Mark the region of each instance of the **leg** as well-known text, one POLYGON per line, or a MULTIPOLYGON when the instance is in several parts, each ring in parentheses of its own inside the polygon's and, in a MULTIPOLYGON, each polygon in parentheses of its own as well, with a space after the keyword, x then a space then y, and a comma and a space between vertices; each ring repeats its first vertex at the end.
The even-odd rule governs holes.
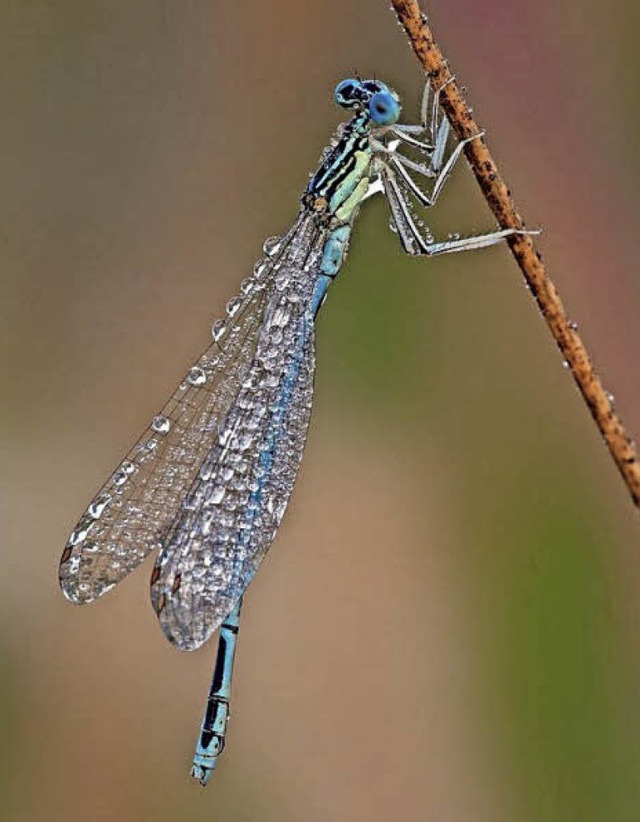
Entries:
POLYGON ((242 600, 241 598, 221 626, 215 666, 200 734, 193 760, 191 775, 205 787, 217 763, 217 759, 224 749, 227 723, 229 718, 229 706, 231 691, 231 682, 242 600))
POLYGON ((439 100, 442 89, 455 78, 448 79, 434 94, 431 103, 429 103, 431 87, 428 80, 425 84, 421 107, 421 125, 417 126, 400 124, 395 125, 390 129, 394 135, 407 144, 430 155, 431 159, 429 167, 433 172, 437 172, 442 166, 442 161, 450 129, 449 120, 445 116, 439 123, 439 100), (412 136, 424 134, 429 131, 429 142, 423 142, 412 136))
MULTIPOLYGON (((428 130, 429 101, 431 94, 431 85, 428 78, 425 81, 421 103, 420 112, 420 122, 424 131, 428 130)), ((434 101, 437 100, 438 95, 434 94, 434 101)), ((433 118, 433 106, 430 112, 433 118)))
POLYGON ((416 126, 400 124, 391 127, 387 130, 401 141, 410 146, 429 155, 433 154, 434 148, 432 144, 424 142, 411 135, 414 134, 422 134, 423 130, 421 126, 416 126))
POLYGON ((450 124, 448 119, 444 117, 441 122, 436 135, 435 142, 435 148, 432 157, 430 167, 433 172, 438 172, 442 167, 444 154, 450 131, 450 124))
POLYGON ((393 223, 396 228, 405 252, 413 256, 433 256, 444 253, 450 253, 487 247, 498 243, 508 237, 517 234, 536 234, 540 232, 512 229, 505 229, 492 232, 487 234, 439 242, 435 242, 429 237, 423 237, 413 217, 397 182, 390 169, 384 168, 381 173, 381 178, 393 223))
POLYGON ((428 256, 434 256, 438 254, 478 249, 488 247, 497 244, 507 237, 519 234, 538 234, 538 231, 532 231, 513 229, 504 229, 481 235, 466 237, 455 240, 449 240, 437 243, 435 242, 427 243, 424 253, 428 256))
MULTIPOLYGON (((442 90, 456 78, 452 76, 442 84, 434 94, 429 122, 432 143, 437 147, 440 133, 446 122, 446 134, 447 136, 449 131, 449 122, 445 116, 439 125, 438 123, 440 106, 439 100, 442 90)), ((427 125, 427 118, 426 108, 423 108, 422 113, 421 121, 426 131, 427 125)), ((430 85, 427 80, 426 87, 430 85)), ((423 96, 423 106, 425 105, 424 98, 423 96)), ((444 141, 446 144, 446 137, 445 135, 444 141)))
POLYGON ((387 146, 374 139, 374 144, 377 149, 392 152, 405 164, 423 176, 430 177, 435 177, 437 173, 442 167, 443 159, 450 131, 450 122, 444 117, 436 134, 433 144, 425 143, 412 137, 405 129, 414 128, 409 126, 403 127, 394 127, 389 130, 399 139, 387 146), (430 158, 429 165, 415 163, 401 154, 397 150, 399 141, 425 154, 430 158))
MULTIPOLYGON (((480 134, 462 141, 457 145, 438 174, 434 183, 430 195, 423 191, 408 173, 407 168, 426 177, 434 177, 434 169, 426 168, 409 160, 400 154, 391 151, 388 153, 389 161, 407 186, 423 207, 430 207, 434 205, 447 179, 461 155, 464 148, 469 142, 483 135, 480 134)), ((434 153, 432 161, 432 167, 436 158, 441 164, 445 144, 441 142, 442 150, 437 157, 438 147, 434 153)))

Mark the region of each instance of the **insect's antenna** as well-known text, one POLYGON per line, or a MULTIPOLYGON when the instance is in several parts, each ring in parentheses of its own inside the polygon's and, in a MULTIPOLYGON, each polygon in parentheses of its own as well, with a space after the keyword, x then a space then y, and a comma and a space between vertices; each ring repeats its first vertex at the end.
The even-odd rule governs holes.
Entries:
POLYGON ((356 79, 361 82, 362 80, 359 73, 357 69, 354 68, 354 72, 353 72, 356 79))

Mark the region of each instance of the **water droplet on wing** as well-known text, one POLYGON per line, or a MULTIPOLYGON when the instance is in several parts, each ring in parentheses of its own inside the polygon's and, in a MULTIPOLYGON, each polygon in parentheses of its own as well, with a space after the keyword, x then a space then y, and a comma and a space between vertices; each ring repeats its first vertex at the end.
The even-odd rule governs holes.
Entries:
POLYGON ((107 494, 95 499, 89 506, 87 510, 89 515, 94 519, 99 519, 112 498, 107 494))
POLYGON ((187 377, 187 381, 194 386, 201 386, 205 383, 207 379, 206 374, 203 369, 197 366, 193 366, 190 370, 187 377))
POLYGON ((226 307, 226 311, 229 317, 233 317, 237 313, 239 309, 242 304, 242 299, 239 297, 234 297, 228 301, 226 307))
POLYGON ((168 433, 171 427, 171 422, 166 416, 160 415, 154 417, 152 424, 152 429, 158 433, 164 434, 168 433))
POLYGON ((257 261, 254 267, 253 272, 254 276, 259 279, 263 274, 267 267, 267 260, 262 259, 257 261))
POLYGON ((226 329, 225 324, 223 320, 218 320, 213 323, 212 328, 212 335, 213 339, 217 342, 221 339, 224 334, 226 329))
POLYGON ((264 252, 269 256, 273 256, 280 250, 281 244, 281 238, 277 236, 273 236, 265 240, 263 247, 264 252))

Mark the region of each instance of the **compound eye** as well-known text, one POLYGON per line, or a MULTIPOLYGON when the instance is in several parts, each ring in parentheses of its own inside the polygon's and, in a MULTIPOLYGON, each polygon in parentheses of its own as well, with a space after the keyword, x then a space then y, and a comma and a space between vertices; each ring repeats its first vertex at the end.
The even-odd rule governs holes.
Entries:
POLYGON ((337 104, 344 108, 352 108, 362 101, 362 86, 359 80, 351 79, 345 79, 338 84, 334 92, 334 99, 337 104))
POLYGON ((380 126, 386 126, 391 125, 397 121, 400 115, 401 107, 397 99, 389 92, 382 91, 373 95, 369 103, 369 114, 373 122, 380 126))

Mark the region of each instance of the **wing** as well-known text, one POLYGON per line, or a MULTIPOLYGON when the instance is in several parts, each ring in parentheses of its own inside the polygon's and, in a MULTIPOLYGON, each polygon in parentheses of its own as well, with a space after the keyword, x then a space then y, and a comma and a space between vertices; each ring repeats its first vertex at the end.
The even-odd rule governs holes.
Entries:
POLYGON ((153 569, 151 599, 165 634, 179 649, 192 650, 206 641, 242 595, 271 544, 284 513, 295 480, 306 439, 311 407, 315 364, 313 320, 310 306, 322 248, 320 243, 302 260, 295 261, 286 272, 287 289, 272 292, 256 353, 239 392, 220 427, 217 438, 185 500, 153 569))
POLYGON ((243 283, 242 294, 227 304, 228 320, 214 325, 214 342, 193 365, 169 400, 91 502, 72 533, 61 557, 59 579, 64 594, 74 603, 91 602, 112 587, 139 564, 149 552, 163 543, 182 501, 216 438, 219 427, 245 379, 254 356, 270 294, 277 288, 277 271, 290 255, 300 228, 300 219, 278 244, 274 239, 265 243, 266 257, 257 263, 252 277, 243 283))

